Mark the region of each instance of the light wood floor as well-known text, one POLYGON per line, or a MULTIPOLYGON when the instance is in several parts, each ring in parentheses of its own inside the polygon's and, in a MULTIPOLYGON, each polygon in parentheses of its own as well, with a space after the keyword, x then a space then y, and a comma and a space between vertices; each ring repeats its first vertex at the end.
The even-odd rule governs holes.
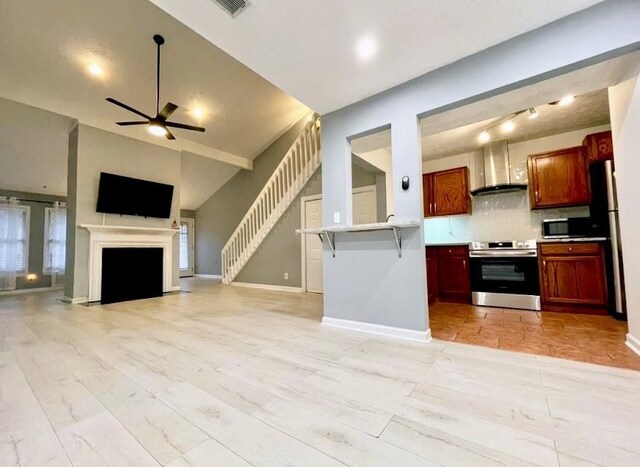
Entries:
POLYGON ((640 372, 440 341, 429 344, 408 343, 320 326, 321 297, 219 286, 203 279, 184 283, 193 291, 145 301, 90 307, 62 304, 56 294, 39 294, 0 298, 0 465, 160 465, 292 465, 381 465, 483 465, 640 465, 640 372))

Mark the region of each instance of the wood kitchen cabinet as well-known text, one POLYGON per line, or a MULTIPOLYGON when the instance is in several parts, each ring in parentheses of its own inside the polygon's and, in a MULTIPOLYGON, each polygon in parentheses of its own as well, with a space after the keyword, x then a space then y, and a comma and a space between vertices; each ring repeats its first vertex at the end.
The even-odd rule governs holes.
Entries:
POLYGON ((426 248, 427 266, 427 285, 429 297, 429 304, 437 300, 469 303, 471 294, 470 287, 469 256, 468 246, 437 246, 426 248))
POLYGON ((567 311, 602 314, 607 313, 609 298, 607 286, 604 247, 603 243, 545 243, 539 245, 539 251, 541 294, 543 310, 554 311, 567 311))
POLYGON ((428 247, 426 249, 427 284, 428 302, 430 305, 437 300, 439 293, 438 261, 437 249, 428 247))
POLYGON ((588 163, 613 159, 613 149, 612 132, 610 131, 601 132, 592 134, 586 136, 583 141, 583 146, 586 150, 588 163))
POLYGON ((424 216, 429 217, 442 216, 471 213, 471 205, 469 191, 469 171, 468 167, 460 167, 452 169, 436 172, 428 173, 423 175, 423 188, 424 216))
POLYGON ((588 205, 590 201, 589 177, 586 150, 582 145, 546 153, 530 155, 528 161, 528 168, 529 176, 531 209, 538 209, 555 207, 588 205))

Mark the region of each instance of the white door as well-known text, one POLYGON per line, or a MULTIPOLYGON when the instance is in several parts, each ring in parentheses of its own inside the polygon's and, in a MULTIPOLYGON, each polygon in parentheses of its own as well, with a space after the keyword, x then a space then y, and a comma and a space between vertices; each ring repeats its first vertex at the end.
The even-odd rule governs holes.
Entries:
MULTIPOLYGON (((306 292, 323 293, 323 265, 322 261, 323 251, 323 243, 317 235, 304 235, 304 256, 305 260, 304 264, 306 281, 306 292)), ((322 227, 322 198, 317 199, 303 200, 304 206, 304 228, 318 227, 322 227)))
POLYGON ((353 190, 353 200, 352 204, 353 216, 353 225, 368 224, 377 222, 377 211, 376 188, 375 186, 366 186, 368 187, 357 188, 353 190))
POLYGON ((179 252, 180 256, 179 261, 180 273, 180 277, 194 276, 194 257, 195 243, 194 238, 195 234, 194 227, 194 219, 188 218, 181 218, 180 225, 179 239, 180 245, 179 252))

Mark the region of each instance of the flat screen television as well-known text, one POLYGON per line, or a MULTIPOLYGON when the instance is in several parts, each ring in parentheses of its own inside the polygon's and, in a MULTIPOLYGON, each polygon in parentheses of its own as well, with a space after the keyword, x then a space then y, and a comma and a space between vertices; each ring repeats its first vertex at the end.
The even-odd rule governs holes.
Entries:
POLYGON ((160 183, 101 172, 96 212, 159 218, 170 218, 174 186, 160 183))

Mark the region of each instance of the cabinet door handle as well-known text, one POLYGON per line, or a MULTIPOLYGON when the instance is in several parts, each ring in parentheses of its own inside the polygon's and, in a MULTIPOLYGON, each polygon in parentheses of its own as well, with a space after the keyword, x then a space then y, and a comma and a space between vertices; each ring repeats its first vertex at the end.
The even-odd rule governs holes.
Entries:
POLYGON ((568 252, 572 252, 572 248, 570 246, 568 249, 568 252))
POLYGON ((541 262, 543 263, 543 267, 546 267, 546 261, 541 262))
POLYGON ((463 260, 463 268, 466 269, 466 260, 463 260))

